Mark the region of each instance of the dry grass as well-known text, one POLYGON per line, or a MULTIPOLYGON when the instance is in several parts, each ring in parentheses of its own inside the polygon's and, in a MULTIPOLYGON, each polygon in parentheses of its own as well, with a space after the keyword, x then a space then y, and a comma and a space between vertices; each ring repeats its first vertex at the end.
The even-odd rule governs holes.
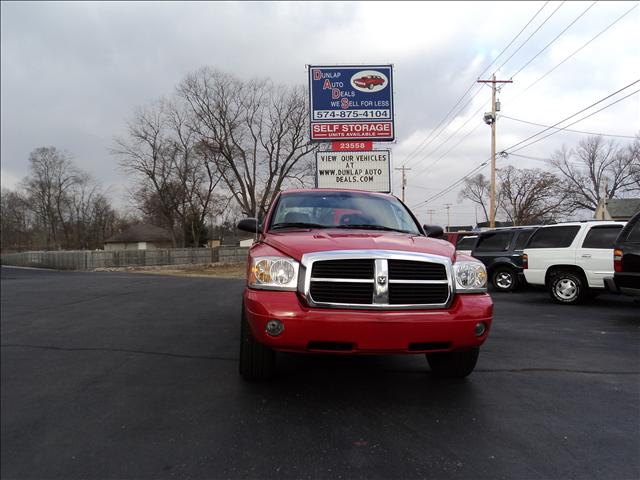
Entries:
POLYGON ((198 265, 181 265, 165 266, 143 267, 135 267, 100 269, 102 271, 123 271, 128 272, 161 275, 186 276, 191 277, 209 277, 232 278, 245 278, 246 274, 246 264, 219 264, 198 265))

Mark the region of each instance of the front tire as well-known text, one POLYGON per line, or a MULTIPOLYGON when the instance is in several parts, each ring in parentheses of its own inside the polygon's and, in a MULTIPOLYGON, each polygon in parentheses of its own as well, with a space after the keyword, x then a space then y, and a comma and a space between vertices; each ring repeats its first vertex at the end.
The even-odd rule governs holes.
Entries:
POLYGON ((276 362, 275 351, 268 347, 256 341, 252 334, 243 308, 241 322, 240 356, 239 363, 239 372, 244 379, 249 381, 266 380, 270 378, 274 375, 276 362))
POLYGON ((580 304, 585 300, 588 290, 586 282, 582 276, 569 271, 562 270, 553 274, 548 284, 549 293, 553 301, 560 304, 580 304))
POLYGON ((475 368, 479 354, 479 349, 477 347, 467 351, 457 352, 447 352, 426 354, 427 360, 434 376, 444 378, 463 378, 469 375, 475 368))
POLYGON ((512 268, 508 267, 500 267, 496 268, 492 275, 492 284, 494 288, 497 292, 510 292, 516 289, 518 282, 516 272, 512 268))

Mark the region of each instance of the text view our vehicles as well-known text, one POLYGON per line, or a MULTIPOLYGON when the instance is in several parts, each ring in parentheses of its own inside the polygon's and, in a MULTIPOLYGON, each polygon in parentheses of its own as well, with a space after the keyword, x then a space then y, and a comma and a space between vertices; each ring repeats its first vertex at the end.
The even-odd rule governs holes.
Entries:
POLYGON ((596 293, 605 289, 604 277, 613 276, 613 244, 625 223, 609 221, 590 221, 586 222, 571 222, 541 227, 534 233, 525 248, 523 262, 524 272, 527 282, 532 285, 545 286, 553 300, 562 304, 573 304, 582 302, 590 292, 596 293))
POLYGON ((240 221, 239 228, 259 232, 259 240, 249 251, 248 279, 243 298, 240 373, 247 379, 269 378, 275 370, 275 351, 307 353, 356 354, 425 354, 434 375, 464 377, 475 367, 480 347, 486 339, 492 322, 493 303, 486 292, 486 271, 483 264, 468 256, 456 254, 454 246, 445 241, 428 238, 411 213, 398 199, 390 195, 352 190, 315 189, 285 191, 275 201, 261 226, 254 218, 240 221))

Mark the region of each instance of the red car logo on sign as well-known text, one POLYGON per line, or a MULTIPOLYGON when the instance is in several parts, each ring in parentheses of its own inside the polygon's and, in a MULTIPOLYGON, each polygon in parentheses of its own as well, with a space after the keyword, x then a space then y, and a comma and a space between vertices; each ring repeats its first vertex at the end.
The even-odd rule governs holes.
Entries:
POLYGON ((385 75, 376 71, 361 71, 352 76, 351 81, 351 85, 357 90, 365 92, 376 92, 384 89, 387 85, 388 81, 385 75))

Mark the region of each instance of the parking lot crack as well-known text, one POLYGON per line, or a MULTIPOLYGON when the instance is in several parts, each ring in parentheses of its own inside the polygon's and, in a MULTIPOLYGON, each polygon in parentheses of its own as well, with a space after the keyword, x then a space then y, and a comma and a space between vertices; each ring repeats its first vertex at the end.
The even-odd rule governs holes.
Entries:
POLYGON ((198 355, 180 354, 168 352, 160 352, 139 350, 103 347, 66 347, 26 344, 2 344, 0 347, 5 348, 28 348, 48 350, 73 352, 78 351, 112 352, 115 353, 126 353, 146 355, 152 355, 168 357, 223 361, 232 361, 234 362, 238 360, 236 357, 210 356, 204 355, 198 355))

